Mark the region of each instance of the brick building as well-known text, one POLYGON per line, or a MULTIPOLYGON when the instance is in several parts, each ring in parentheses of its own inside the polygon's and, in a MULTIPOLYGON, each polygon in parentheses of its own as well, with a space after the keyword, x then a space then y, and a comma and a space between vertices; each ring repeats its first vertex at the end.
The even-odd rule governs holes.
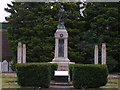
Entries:
POLYGON ((7 33, 8 23, 4 22, 0 23, 0 63, 4 62, 2 61, 6 61, 9 63, 5 65, 9 65, 7 67, 1 64, 1 66, 0 71, 2 68, 2 71, 10 71, 10 64, 12 56, 12 52, 10 48, 10 46, 8 42, 7 33), (7 69, 4 69, 5 68, 7 69))

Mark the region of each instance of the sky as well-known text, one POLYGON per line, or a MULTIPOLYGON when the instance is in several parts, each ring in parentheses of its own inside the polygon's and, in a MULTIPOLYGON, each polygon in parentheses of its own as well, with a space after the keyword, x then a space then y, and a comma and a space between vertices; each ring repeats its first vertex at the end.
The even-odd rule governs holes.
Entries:
POLYGON ((0 6, 0 22, 6 22, 5 17, 10 15, 10 13, 8 13, 3 9, 8 7, 7 4, 7 3, 11 4, 11 1, 14 1, 12 0, 0 0, 1 5, 0 6))
POLYGON ((0 6, 0 22, 6 22, 5 17, 10 15, 10 13, 8 13, 3 9, 6 8, 7 8, 7 3, 11 4, 12 3, 10 2, 14 0, 0 0, 1 5, 0 6))
POLYGON ((0 8, 0 22, 5 22, 5 20, 6 22, 5 17, 11 15, 5 11, 5 10, 3 9, 7 7, 7 3, 11 4, 11 1, 14 1, 12 0, 0 0, 0 5, 1 3, 0 8))
MULTIPOLYGON (((1 3, 0 8, 0 22, 6 22, 5 17, 11 15, 5 11, 4 8, 7 8, 7 3, 11 4, 11 1, 15 1, 13 0, 0 0, 0 5, 1 3)), ((83 13, 82 12, 85 8, 84 9, 80 11, 81 16, 83 16, 83 13)), ((85 0, 80 0, 83 1, 87 1, 85 0)), ((104 0, 104 1, 105 1, 106 0, 104 0)))

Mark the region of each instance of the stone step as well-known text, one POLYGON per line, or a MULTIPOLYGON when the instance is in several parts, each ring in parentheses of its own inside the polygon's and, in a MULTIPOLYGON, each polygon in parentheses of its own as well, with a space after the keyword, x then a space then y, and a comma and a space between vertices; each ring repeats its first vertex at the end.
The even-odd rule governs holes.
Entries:
POLYGON ((53 87, 52 85, 50 88, 42 88, 39 90, 79 90, 77 89, 73 89, 75 88, 68 86, 70 87, 66 87, 56 86, 53 87))
POLYGON ((48 88, 42 88, 39 90, 77 90, 73 88, 75 87, 71 86, 62 86, 54 85, 50 85, 50 87, 48 88))
POLYGON ((51 81, 50 83, 50 87, 48 88, 42 88, 39 90, 77 90, 75 89, 74 88, 72 85, 72 82, 67 83, 69 82, 59 82, 51 81))
POLYGON ((50 85, 57 86, 72 86, 72 84, 66 83, 55 83, 50 85))
POLYGON ((50 85, 55 86, 72 86, 72 82, 57 82, 51 81, 50 85))

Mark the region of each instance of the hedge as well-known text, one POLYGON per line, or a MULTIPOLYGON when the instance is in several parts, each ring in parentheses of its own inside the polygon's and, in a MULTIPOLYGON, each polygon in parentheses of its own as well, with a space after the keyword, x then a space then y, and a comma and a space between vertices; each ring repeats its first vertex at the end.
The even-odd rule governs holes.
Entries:
POLYGON ((50 64, 51 66, 51 80, 54 80, 54 71, 57 70, 58 66, 57 64, 50 64))
POLYGON ((73 75, 72 71, 75 64, 69 64, 69 71, 70 77, 70 81, 72 81, 72 73, 73 75))
POLYGON ((43 87, 48 88, 50 86, 51 74, 51 67, 49 63, 28 63, 24 64, 17 64, 16 67, 17 76, 18 84, 23 87, 24 85, 24 87, 28 86, 37 87, 43 87))
POLYGON ((73 66, 73 73, 72 71, 73 77, 72 75, 73 82, 73 86, 76 88, 97 88, 101 86, 104 86, 107 82, 108 70, 106 65, 101 65, 103 64, 97 65, 99 64, 95 65, 97 64, 77 64, 73 66))

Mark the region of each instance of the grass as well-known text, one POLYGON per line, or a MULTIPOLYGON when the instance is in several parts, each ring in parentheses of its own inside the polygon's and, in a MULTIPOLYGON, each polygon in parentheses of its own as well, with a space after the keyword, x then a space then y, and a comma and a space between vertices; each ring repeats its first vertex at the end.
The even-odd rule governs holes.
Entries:
POLYGON ((108 80, 108 85, 100 87, 103 88, 119 88, 120 90, 120 77, 109 77, 108 80))
POLYGON ((2 71, 2 73, 15 73, 15 71, 2 71))
MULTIPOLYGON (((2 76, 1 80, 2 78, 2 85, 1 83, 2 87, 3 88, 25 88, 23 89, 27 88, 33 88, 33 90, 34 90, 35 87, 21 87, 21 86, 17 84, 17 77, 15 76, 2 76), (11 82, 12 82, 12 83, 11 84, 11 82), (14 82, 14 83, 13 84, 13 82, 14 82)), ((0 77, 1 77, 1 76, 0 75, 0 77)), ((15 89, 15 90, 16 90, 17 89, 15 89)), ((36 89, 35 88, 35 90, 36 90, 36 89)), ((21 89, 21 90, 22 90, 22 89, 21 89)))
MULTIPOLYGON (((0 76, 0 80, 3 82, 1 82, 2 84, 2 88, 21 88, 17 83, 17 78, 16 76, 0 76), (9 83, 11 82, 16 82, 16 83, 9 83)), ((99 87, 103 89, 101 90, 109 88, 109 90, 112 89, 110 90, 117 89, 119 88, 120 90, 120 77, 108 77, 108 82, 109 84, 105 86, 99 87)), ((29 88, 30 88, 30 87, 29 86, 29 88)), ((32 87, 31 86, 31 88, 32 88, 32 87)))
POLYGON ((2 76, 2 88, 20 88, 20 86, 16 83, 9 83, 12 82, 17 82, 17 77, 13 76, 2 76))
POLYGON ((0 70, 0 90, 2 89, 2 72, 0 70))

